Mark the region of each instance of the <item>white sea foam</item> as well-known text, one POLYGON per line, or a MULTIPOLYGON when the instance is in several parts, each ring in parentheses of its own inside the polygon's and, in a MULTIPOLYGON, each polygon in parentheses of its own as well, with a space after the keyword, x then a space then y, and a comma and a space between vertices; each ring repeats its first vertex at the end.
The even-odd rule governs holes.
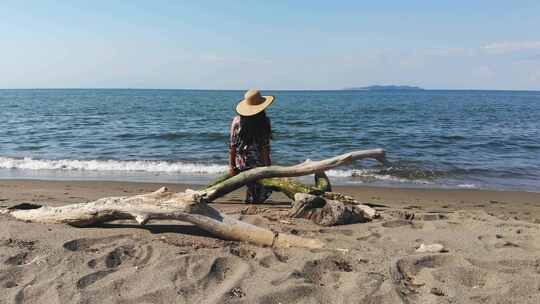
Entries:
POLYGON ((331 177, 343 178, 347 178, 354 177, 360 179, 356 181, 358 183, 364 183, 361 179, 374 180, 379 180, 391 182, 407 183, 424 184, 431 184, 432 182, 427 180, 419 179, 413 180, 394 176, 386 174, 377 174, 374 170, 366 169, 352 169, 348 170, 330 170, 326 171, 327 175, 331 177))
POLYGON ((470 189, 474 189, 478 187, 477 186, 473 184, 460 184, 458 185, 457 186, 457 187, 462 188, 470 189))
MULTIPOLYGON (((164 161, 136 160, 129 161, 107 160, 71 160, 67 159, 53 160, 26 158, 22 158, 0 157, 0 169, 37 170, 66 171, 105 172, 138 172, 161 173, 192 174, 203 175, 224 173, 228 170, 228 165, 205 163, 192 163, 176 161, 164 161)), ((353 177, 358 178, 357 183, 364 179, 397 182, 429 183, 419 180, 413 181, 403 178, 387 175, 376 174, 373 170, 365 169, 359 169, 339 170, 333 169, 326 172, 328 176, 336 178, 349 178, 353 177)))
POLYGON ((176 173, 203 174, 213 174, 225 172, 228 167, 224 165, 196 163, 157 161, 150 161, 146 160, 136 161, 96 160, 69 160, 65 159, 57 160, 47 160, 27 158, 20 159, 5 157, 0 157, 0 168, 7 169, 38 170, 87 171, 110 171, 153 172, 176 173))

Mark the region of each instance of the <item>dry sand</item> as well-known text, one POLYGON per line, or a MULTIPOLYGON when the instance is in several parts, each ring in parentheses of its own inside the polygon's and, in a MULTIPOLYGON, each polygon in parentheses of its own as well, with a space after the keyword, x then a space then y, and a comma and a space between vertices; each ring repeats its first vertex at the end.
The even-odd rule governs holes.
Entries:
MULTIPOLYGON (((271 249, 217 239, 188 224, 173 222, 154 222, 142 228, 129 221, 120 221, 89 228, 77 228, 61 225, 45 225, 19 222, 0 214, 0 303, 364 303, 540 303, 540 193, 463 190, 434 190, 361 187, 337 187, 337 191, 352 195, 360 201, 373 204, 382 214, 382 218, 369 223, 324 228, 303 220, 286 218, 287 199, 278 194, 271 205, 260 205, 249 209, 241 202, 243 191, 237 191, 218 201, 214 206, 251 223, 282 231, 324 240, 327 245, 325 249, 271 249), (448 252, 436 253, 418 253, 414 251, 422 244, 443 244, 448 252)), ((161 185, 140 183, 60 181, 0 181, 0 206, 8 207, 25 202, 55 206, 88 201, 107 196, 139 194, 157 189, 161 185)), ((172 190, 184 190, 184 185, 167 185, 172 190)))

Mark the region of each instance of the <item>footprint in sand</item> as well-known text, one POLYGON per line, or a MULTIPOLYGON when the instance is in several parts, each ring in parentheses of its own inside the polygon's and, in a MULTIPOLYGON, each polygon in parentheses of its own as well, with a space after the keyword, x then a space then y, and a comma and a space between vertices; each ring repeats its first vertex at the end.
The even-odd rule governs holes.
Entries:
POLYGON ((87 238, 72 240, 63 244, 64 249, 86 257, 89 255, 94 256, 87 262, 87 266, 91 269, 96 269, 96 271, 83 276, 78 280, 76 285, 78 289, 84 289, 113 273, 126 264, 126 267, 135 267, 144 266, 152 258, 153 250, 150 245, 139 244, 139 240, 134 239, 127 235, 118 235, 102 238, 87 238))
POLYGON ((9 256, 2 263, 9 266, 18 266, 27 264, 31 262, 34 255, 33 252, 36 248, 35 244, 37 241, 30 240, 25 240, 11 239, 0 240, 0 246, 8 247, 10 251, 15 251, 16 253, 9 256))
POLYGON ((506 260, 494 261, 477 258, 473 259, 465 258, 459 255, 445 254, 429 254, 408 256, 398 259, 391 268, 391 273, 396 291, 405 303, 497 303, 511 299, 510 303, 539 303, 540 299, 539 284, 540 275, 536 270, 537 260, 506 260))
POLYGON ((200 255, 187 255, 176 261, 176 271, 173 278, 173 283, 176 285, 178 294, 183 301, 178 301, 182 303, 223 303, 223 300, 229 297, 231 290, 240 285, 240 283, 246 276, 250 269, 249 265, 236 257, 219 257, 200 255))
POLYGON ((109 269, 111 270, 107 270, 99 271, 86 275, 82 277, 77 281, 76 285, 78 289, 83 289, 112 273, 116 270, 113 269, 109 269))
POLYGON ((489 234, 479 235, 477 238, 480 242, 484 249, 488 251, 496 250, 498 251, 511 250, 528 251, 535 250, 531 244, 532 242, 534 245, 534 242, 527 241, 527 237, 519 234, 518 235, 495 233, 497 234, 489 234))
POLYGON ((272 281, 271 284, 276 287, 276 291, 262 297, 260 303, 295 303, 299 302, 304 303, 311 303, 314 299, 318 299, 324 303, 377 303, 373 296, 380 288, 384 280, 382 275, 368 272, 364 272, 363 267, 359 265, 358 261, 354 261, 348 257, 339 255, 334 255, 317 260, 307 261, 304 265, 302 269, 293 271, 287 276, 282 279, 272 281))
POLYGON ((111 243, 124 238, 129 238, 131 235, 117 235, 108 237, 100 238, 85 238, 72 240, 64 243, 63 248, 69 251, 74 251, 72 252, 81 251, 87 251, 85 250, 95 251, 99 245, 107 246, 111 243))
POLYGON ((443 295, 452 298, 458 296, 455 292, 465 287, 469 288, 483 286, 486 281, 486 276, 485 272, 459 256, 447 254, 440 254, 436 255, 417 255, 404 257, 397 260, 391 268, 391 273, 397 292, 404 301, 414 303, 430 299, 434 301, 436 297, 443 295))
POLYGON ((126 260, 134 257, 135 253, 135 250, 133 245, 126 245, 124 246, 120 246, 116 248, 112 251, 107 254, 105 258, 105 264, 107 268, 115 268, 119 266, 126 260))

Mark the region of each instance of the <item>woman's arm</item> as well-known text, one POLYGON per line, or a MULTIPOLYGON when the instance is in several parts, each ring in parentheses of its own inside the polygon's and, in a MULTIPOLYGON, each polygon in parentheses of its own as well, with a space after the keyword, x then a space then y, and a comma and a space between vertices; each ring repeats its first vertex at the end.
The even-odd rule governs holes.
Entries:
POLYGON ((235 162, 236 156, 236 152, 234 148, 231 144, 229 147, 229 175, 232 176, 236 175, 236 166, 235 162))
POLYGON ((237 171, 236 164, 236 150, 233 143, 233 138, 236 124, 240 123, 239 122, 239 117, 237 116, 235 117, 234 117, 231 123, 230 128, 229 147, 228 145, 229 153, 229 174, 231 177, 235 175, 236 175, 237 171))

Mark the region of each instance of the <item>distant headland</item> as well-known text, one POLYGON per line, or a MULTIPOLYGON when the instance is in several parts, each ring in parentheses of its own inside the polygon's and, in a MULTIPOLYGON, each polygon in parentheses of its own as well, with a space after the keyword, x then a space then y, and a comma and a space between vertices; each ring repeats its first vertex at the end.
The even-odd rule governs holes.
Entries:
POLYGON ((415 86, 399 85, 371 85, 373 86, 359 87, 354 87, 344 88, 344 90, 361 90, 376 91, 397 90, 424 90, 423 88, 415 86))

